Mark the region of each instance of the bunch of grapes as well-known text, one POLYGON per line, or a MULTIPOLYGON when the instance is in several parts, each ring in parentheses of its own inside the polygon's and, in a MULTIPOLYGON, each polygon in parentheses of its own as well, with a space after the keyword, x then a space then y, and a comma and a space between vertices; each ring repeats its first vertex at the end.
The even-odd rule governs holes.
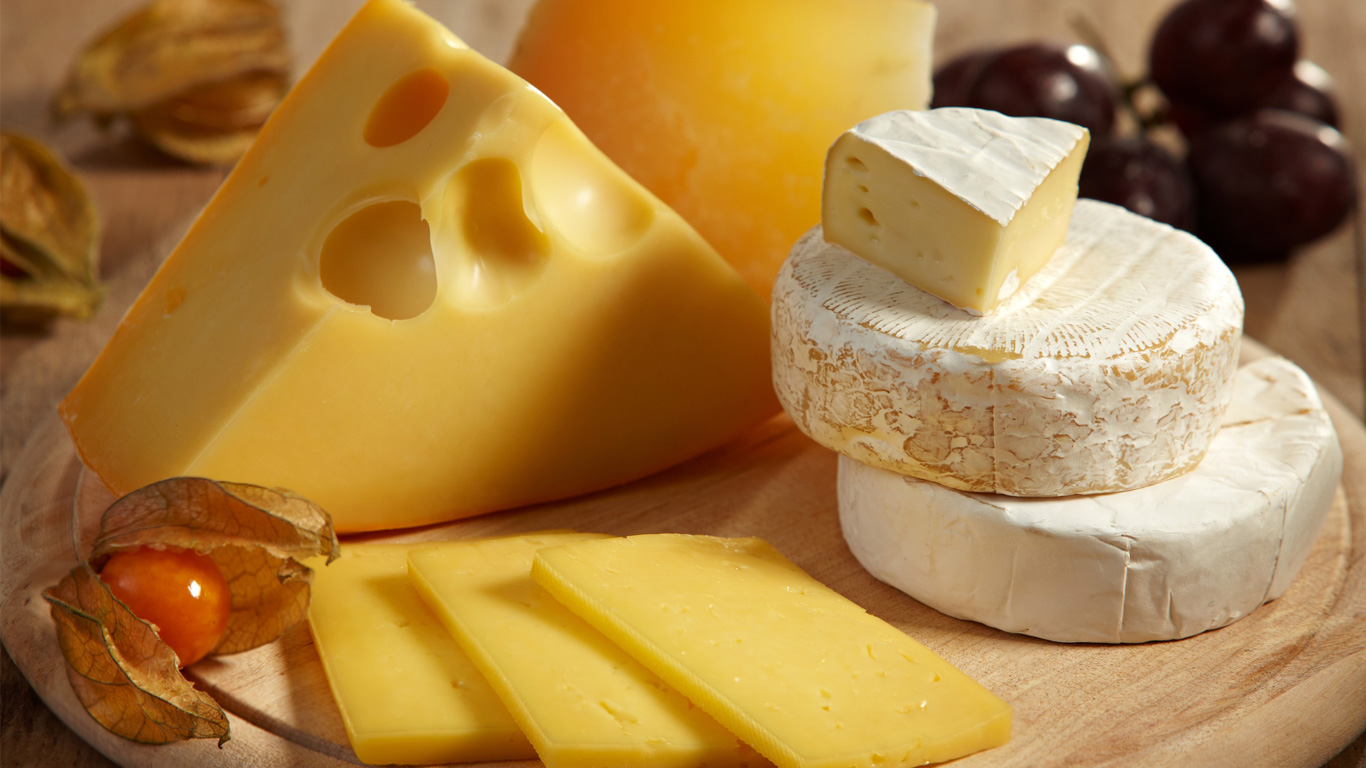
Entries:
POLYGON ((1309 61, 1301 61, 1293 0, 1182 0, 1161 22, 1149 47, 1149 78, 1120 86, 1112 63, 1090 46, 1033 44, 973 51, 950 61, 935 74, 934 106, 969 106, 1020 116, 1041 116, 1074 122, 1091 130, 1092 140, 1080 182, 1080 195, 1122 205, 1137 213, 1196 233, 1231 263, 1284 258, 1292 249, 1331 232, 1350 214, 1358 192, 1352 152, 1336 127, 1337 111, 1327 74, 1309 61), (1184 160, 1151 139, 1149 130, 1164 124, 1174 125, 1184 137, 1184 160), (1162 106, 1145 114, 1135 106, 1135 95, 1153 86, 1164 96, 1162 106), (1136 132, 1120 134, 1115 118, 1121 108, 1133 115, 1136 132))

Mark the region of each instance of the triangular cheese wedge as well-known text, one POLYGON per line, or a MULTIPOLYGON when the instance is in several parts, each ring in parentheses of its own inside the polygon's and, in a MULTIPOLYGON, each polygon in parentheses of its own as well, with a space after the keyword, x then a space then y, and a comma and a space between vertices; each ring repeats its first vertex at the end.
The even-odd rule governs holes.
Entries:
POLYGON ((370 0, 285 100, 202 215, 153 279, 60 411, 85 462, 118 494, 169 476, 188 475, 290 488, 327 508, 342 532, 417 525, 593 491, 646 475, 704 451, 777 410, 769 382, 767 309, 757 294, 683 221, 598 152, 553 103, 523 81, 473 51, 435 22, 398 0, 370 0))
POLYGON ((870 118, 844 133, 827 154, 822 201, 822 220, 825 238, 925 291, 975 314, 990 314, 1047 264, 1064 240, 1078 192, 1078 179, 1090 141, 1087 129, 1054 119, 1010 116, 982 109, 944 108, 925 111, 896 111, 870 118))

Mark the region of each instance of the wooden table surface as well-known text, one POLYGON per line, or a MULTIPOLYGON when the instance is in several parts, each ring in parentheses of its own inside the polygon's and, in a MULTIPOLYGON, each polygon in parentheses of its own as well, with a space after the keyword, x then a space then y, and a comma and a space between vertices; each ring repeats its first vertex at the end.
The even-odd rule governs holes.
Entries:
MULTIPOLYGON (((46 104, 80 45, 143 0, 0 0, 0 124, 41 138, 66 156, 93 192, 102 220, 102 271, 111 293, 96 317, 87 322, 59 321, 42 331, 0 328, 0 483, 11 467, 29 434, 80 375, 190 217, 201 208, 226 174, 223 170, 191 167, 165 158, 116 132, 105 136, 84 122, 54 128, 46 118, 46 104)), ((1358 298, 1366 281, 1366 217, 1359 215, 1356 228, 1346 227, 1281 264, 1235 269, 1247 304, 1246 333, 1302 366, 1318 383, 1360 419, 1366 411, 1366 379, 1363 375, 1364 308, 1358 298)), ((1070 15, 1082 13, 1098 28, 1126 75, 1142 71, 1147 40, 1171 0, 1131 0, 1121 3, 1098 0, 944 0, 936 38, 938 61, 979 45, 1040 39, 1075 40, 1070 15)), ((1302 52, 1335 76, 1345 132, 1357 148, 1366 147, 1366 3, 1355 0, 1299 0, 1302 52)), ((0 657, 0 765, 104 766, 111 763, 73 734, 46 709, 6 654, 0 657)), ((438 18, 477 49, 496 60, 505 60, 530 0, 418 0, 417 5, 438 18)), ((359 5, 361 0, 283 0, 300 72, 359 5)), ((1328 764, 1331 768, 1366 767, 1365 734, 1328 764)), ((1366 156, 1358 149, 1358 164, 1366 168, 1366 156)))

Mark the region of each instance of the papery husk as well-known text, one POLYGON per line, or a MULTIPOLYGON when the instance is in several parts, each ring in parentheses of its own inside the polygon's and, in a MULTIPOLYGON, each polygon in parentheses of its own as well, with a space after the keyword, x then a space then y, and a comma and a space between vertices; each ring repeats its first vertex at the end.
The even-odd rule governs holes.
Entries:
POLYGON ((79 114, 114 115, 144 109, 206 84, 227 82, 246 73, 263 71, 288 76, 290 58, 278 7, 268 0, 157 0, 133 14, 90 44, 77 59, 66 82, 53 101, 54 114, 62 120, 79 114))
POLYGON ((338 556, 339 545, 328 514, 308 500, 287 491, 197 478, 174 478, 149 485, 119 499, 105 511, 90 557, 43 594, 50 604, 70 683, 86 710, 109 731, 135 741, 154 744, 196 738, 218 738, 220 745, 229 738, 227 715, 209 695, 194 688, 180 672, 176 653, 162 641, 155 627, 135 616, 97 574, 113 554, 145 547, 174 547, 207 554, 221 571, 230 591, 231 607, 227 627, 212 655, 241 652, 275 640, 306 616, 311 570, 300 561, 320 556, 329 562, 338 556))
POLYGON ((7 269, 0 276, 0 307, 9 321, 33 322, 45 320, 58 313, 84 319, 91 315, 105 292, 98 280, 99 219, 89 193, 72 171, 41 143, 19 134, 0 130, 0 255, 7 269))
POLYGON ((214 650, 215 654, 240 652, 271 641, 305 617, 312 571, 300 561, 319 555, 335 560, 339 547, 330 517, 320 507, 289 491, 197 478, 174 478, 149 485, 121 498, 106 511, 90 558, 94 563, 115 552, 147 545, 180 547, 208 554, 219 568, 231 590, 231 610, 223 639, 214 650))
POLYGON ((208 694, 198 690, 179 672, 177 655, 160 640, 153 626, 135 616, 86 563, 81 565, 44 593, 57 626, 57 636, 67 667, 67 676, 79 700, 94 719, 111 732, 139 743, 160 744, 196 738, 217 738, 220 746, 231 737, 226 713, 208 694))
POLYGON ((288 89, 287 79, 274 73, 256 71, 227 82, 210 84, 134 113, 132 117, 134 128, 144 139, 169 155, 195 163, 218 165, 229 164, 245 153, 262 125, 288 89))
POLYGON ((64 86, 53 100, 52 109, 58 120, 89 114, 104 128, 121 118, 128 118, 139 136, 167 154, 196 164, 230 165, 241 156, 289 87, 290 57, 278 7, 268 0, 155 0, 97 39, 79 56, 64 86))

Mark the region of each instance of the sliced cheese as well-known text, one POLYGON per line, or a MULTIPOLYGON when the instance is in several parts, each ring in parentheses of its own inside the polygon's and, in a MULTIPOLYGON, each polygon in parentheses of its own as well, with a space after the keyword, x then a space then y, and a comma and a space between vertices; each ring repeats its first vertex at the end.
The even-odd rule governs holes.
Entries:
POLYGON ((330 686, 341 713, 352 748, 359 759, 368 764, 422 764, 530 758, 536 753, 490 686, 409 584, 407 570, 408 544, 348 543, 333 564, 316 568, 308 611, 310 628, 330 686))
POLYGON ((1004 743, 1009 737, 1012 710, 1003 701, 916 641, 812 578, 762 540, 662 534, 579 542, 537 552, 532 576, 562 602, 779 766, 786 768, 852 768, 911 765, 948 760, 1004 743))
POLYGON ((818 228, 797 243, 775 286, 773 310, 773 376, 778 397, 798 426, 815 440, 860 462, 965 490, 1025 496, 1053 496, 1132 489, 1174 477, 1192 469, 1205 452, 1230 398, 1241 333, 1243 305, 1235 278, 1212 251, 1190 235, 1104 203, 1080 199, 1075 208, 1066 243, 1044 269, 991 316, 978 317, 952 307, 840 247, 824 242, 818 228))
POLYGON ((890 112, 865 121, 840 136, 826 157, 821 215, 825 238, 958 307, 979 313, 989 312, 1038 272, 1062 245, 1077 195, 1078 179, 1090 139, 1086 128, 1046 118, 1012 117, 984 109, 944 108, 935 110, 890 112))
POLYGON ((194 226, 151 281, 95 363, 60 407, 83 459, 118 494, 173 475, 197 475, 292 489, 327 508, 342 532, 408 526, 588 492, 643 476, 702 452, 775 411, 767 370, 768 312, 762 299, 683 221, 598 152, 555 105, 520 79, 470 49, 433 21, 400 0, 370 0, 291 92, 194 226))
POLYGON ((597 534, 555 532, 499 539, 454 542, 410 554, 410 575, 414 585, 481 670, 521 726, 548 768, 623 766, 691 768, 695 766, 759 766, 764 762, 758 755, 534 583, 529 576, 533 557, 539 548, 607 537, 597 534))
POLYGON ((1332 425, 1307 375, 1283 359, 1265 359, 1238 372, 1233 403, 1204 460, 1191 473, 1142 489, 1115 494, 1054 499, 1028 499, 965 493, 840 458, 839 495, 842 529, 853 553, 873 575, 939 611, 1005 630, 1063 642, 1142 642, 1186 637, 1231 623, 1284 592, 1307 557, 1331 503, 1341 475, 1342 455, 1332 425))

